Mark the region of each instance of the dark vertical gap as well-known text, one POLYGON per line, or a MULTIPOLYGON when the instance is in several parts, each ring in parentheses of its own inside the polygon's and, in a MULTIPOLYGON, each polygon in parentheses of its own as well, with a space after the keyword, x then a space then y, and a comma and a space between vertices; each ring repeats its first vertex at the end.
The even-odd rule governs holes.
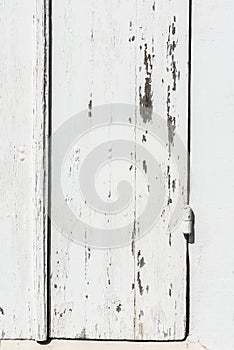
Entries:
POLYGON ((48 250, 45 252, 46 260, 46 268, 45 272, 46 276, 46 280, 45 283, 47 288, 46 297, 46 326, 47 333, 45 341, 38 341, 37 343, 44 345, 50 343, 50 327, 51 323, 50 319, 51 311, 51 285, 50 281, 51 271, 51 222, 50 218, 51 210, 51 151, 50 138, 52 134, 52 0, 44 0, 43 4, 44 6, 44 19, 43 17, 44 26, 43 30, 44 34, 44 60, 43 64, 44 68, 44 85, 43 89, 44 109, 44 126, 46 126, 44 129, 44 151, 47 152, 45 159, 47 159, 47 163, 44 164, 47 172, 47 183, 44 187, 44 199, 47 200, 48 205, 47 208, 47 217, 44 222, 48 224, 44 226, 47 230, 47 236, 45 244, 45 248, 48 250))
MULTIPOLYGON (((187 180, 187 204, 190 204, 190 197, 191 175, 191 155, 190 157, 191 151, 191 84, 192 68, 191 64, 192 60, 192 14, 193 16, 192 9, 193 1, 189 0, 189 25, 188 32, 189 30, 188 55, 188 128, 187 147, 188 151, 187 166, 187 175, 188 173, 187 180)), ((191 238, 189 237, 187 238, 186 259, 187 272, 186 275, 186 321, 185 338, 189 337, 190 327, 190 266, 189 247, 189 243, 191 243, 191 238)))
POLYGON ((191 165, 190 163, 191 143, 191 72, 192 49, 192 0, 189 0, 189 32, 188 53, 188 141, 187 139, 188 143, 187 145, 188 149, 188 155, 187 166, 188 170, 187 189, 187 204, 189 204, 190 200, 190 170, 191 165))
POLYGON ((189 243, 187 238, 186 260, 186 269, 187 267, 186 276, 186 322, 185 333, 185 337, 184 341, 189 336, 190 328, 190 267, 189 248, 189 243))
MULTIPOLYGON (((51 147, 51 143, 49 142, 48 147, 48 221, 47 256, 47 338, 50 342, 51 326, 51 271, 51 219, 50 221, 51 215, 51 151, 52 153, 51 147)), ((49 39, 48 48, 48 85, 49 83, 48 90, 48 132, 49 140, 50 141, 52 133, 52 0, 44 0, 48 2, 48 41, 49 39)))

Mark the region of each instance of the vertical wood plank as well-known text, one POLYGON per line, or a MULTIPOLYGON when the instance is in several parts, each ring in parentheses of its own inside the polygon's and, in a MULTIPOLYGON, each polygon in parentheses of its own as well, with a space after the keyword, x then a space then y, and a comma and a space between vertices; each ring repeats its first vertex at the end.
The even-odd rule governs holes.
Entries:
POLYGON ((34 179, 33 183, 34 193, 34 199, 33 203, 34 209, 34 278, 35 289, 34 291, 35 311, 34 315, 35 327, 35 331, 34 338, 39 341, 47 340, 47 290, 48 276, 47 269, 48 243, 48 174, 49 160, 48 156, 49 120, 49 82, 50 26, 50 0, 41 1, 35 0, 34 25, 34 55, 34 75, 33 79, 34 83, 33 130, 34 169, 34 179))
POLYGON ((47 317, 46 313, 47 293, 46 253, 47 231, 47 149, 48 127, 48 7, 49 1, 28 1, 0 2, 0 11, 1 15, 0 26, 1 36, 0 43, 1 47, 0 64, 1 81, 0 86, 1 134, 0 191, 1 195, 0 216, 0 333, 0 339, 28 339, 45 340, 47 336, 47 317))
POLYGON ((33 317, 34 312, 33 259, 33 207, 32 203, 33 193, 32 183, 33 179, 33 152, 32 148, 33 112, 32 63, 34 58, 33 39, 33 2, 23 1, 0 1, 0 44, 1 48, 0 59, 0 120, 1 124, 0 135, 1 144, 0 161, 0 194, 1 198, 0 211, 0 333, 0 339, 17 339, 32 338, 34 331, 33 317))
MULTIPOLYGON (((186 184, 172 172, 170 153, 173 144, 175 131, 187 146, 187 102, 188 26, 188 5, 186 1, 127 1, 91 1, 82 2, 71 0, 66 3, 53 3, 53 10, 53 133, 76 113, 86 109, 89 117, 91 127, 95 119, 95 106, 110 103, 128 103, 142 107, 149 107, 163 117, 167 126, 165 130, 168 134, 167 155, 160 163, 165 183, 168 202, 162 215, 161 226, 166 221, 176 201, 176 191, 180 191, 186 203, 186 184)), ((141 234, 141 223, 137 223, 134 211, 129 211, 129 215, 135 222, 135 232, 129 245, 114 249, 93 249, 86 240, 83 246, 71 240, 55 226, 52 227, 51 336, 61 338, 165 340, 183 339, 185 335, 186 307, 186 243, 180 228, 166 235, 160 225, 138 240, 136 236, 141 234)), ((95 133, 86 137, 86 144, 79 148, 81 152, 94 146, 99 134, 95 133)), ((70 203, 75 202, 76 179, 74 174, 74 180, 65 192, 70 203)), ((145 161, 135 151, 134 166, 145 161)), ((186 165, 184 165, 182 177, 186 178, 186 165)), ((133 188, 137 185, 137 176, 132 181, 133 188)), ((71 160, 70 168, 75 169, 76 164, 71 160)), ((85 205, 80 209, 81 213, 86 211, 85 205)), ((150 126, 146 123, 146 134, 150 126)), ((135 131, 133 139, 139 137, 135 131)), ((113 171, 108 174, 114 178, 113 171)))

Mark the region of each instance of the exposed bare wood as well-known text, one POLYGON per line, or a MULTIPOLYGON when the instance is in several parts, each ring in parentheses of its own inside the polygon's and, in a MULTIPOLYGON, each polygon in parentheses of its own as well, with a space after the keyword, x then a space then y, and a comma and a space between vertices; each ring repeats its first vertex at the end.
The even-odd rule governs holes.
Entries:
MULTIPOLYGON (((128 122, 129 128, 142 122, 145 132, 140 136, 136 131, 131 135, 132 139, 150 148, 152 155, 156 152, 148 132, 152 124, 157 123, 153 113, 157 112, 165 121, 167 138, 167 153, 159 163, 165 179, 161 184, 165 191, 167 200, 160 224, 138 240, 138 236, 143 232, 142 223, 136 220, 137 207, 141 209, 141 201, 135 198, 135 207, 128 212, 128 218, 133 221, 132 238, 130 244, 114 249, 95 249, 88 245, 89 228, 83 246, 71 240, 65 232, 61 233, 58 227, 52 226, 52 262, 51 299, 52 303, 51 324, 51 336, 61 338, 165 340, 183 339, 185 335, 186 309, 186 242, 180 228, 166 235, 163 229, 163 222, 167 220, 176 200, 176 193, 182 193, 186 203, 186 185, 173 171, 171 155, 176 143, 176 133, 187 146, 187 121, 188 1, 172 1, 111 1, 103 0, 96 2, 91 0, 84 2, 72 0, 65 2, 53 2, 53 133, 79 111, 86 110, 91 126, 96 124, 96 106, 108 103, 129 103, 143 109, 148 107, 148 113, 140 113, 138 120, 131 114, 128 122)), ((87 153, 97 146, 101 134, 92 130, 77 146, 74 159, 72 148, 67 151, 70 162, 65 160, 63 170, 71 180, 64 190, 68 203, 74 212, 79 212, 80 217, 91 225, 124 225, 124 216, 119 215, 115 222, 107 212, 107 218, 96 223, 91 211, 85 204, 80 206, 77 196, 77 175, 76 171, 87 153)), ((130 182, 135 190, 139 183, 137 179, 143 173, 146 178, 152 173, 146 160, 136 151, 128 167, 134 171, 137 164, 141 164, 143 172, 137 170, 130 182)), ((109 191, 105 190, 105 175, 99 181, 101 195, 115 193, 110 183, 115 183, 119 170, 109 169, 109 191)), ((186 178, 186 165, 184 165, 182 177, 186 178)), ((110 149, 115 145, 110 142, 110 149)), ((107 131, 111 132, 111 124, 107 131)), ((104 126, 101 132, 105 133, 104 126)))

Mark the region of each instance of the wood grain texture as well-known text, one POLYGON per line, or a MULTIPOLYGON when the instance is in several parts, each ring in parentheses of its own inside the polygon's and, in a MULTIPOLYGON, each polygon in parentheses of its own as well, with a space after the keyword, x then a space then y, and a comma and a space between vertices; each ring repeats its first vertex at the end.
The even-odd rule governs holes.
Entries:
MULTIPOLYGON (((161 161, 160 165, 165 178, 167 196, 169 200, 162 217, 166 220, 170 210, 171 203, 175 200, 170 179, 184 195, 186 202, 186 187, 170 171, 170 147, 173 147, 173 139, 175 130, 186 145, 187 141, 187 92, 188 6, 187 1, 127 1, 89 1, 83 2, 71 0, 65 3, 61 2, 53 2, 53 104, 52 120, 54 132, 67 120, 76 113, 86 109, 92 112, 93 107, 107 103, 128 103, 151 108, 165 119, 168 129, 168 156, 161 161)), ((58 338, 166 340, 183 339, 185 335, 186 309, 186 242, 179 228, 168 235, 158 227, 153 229, 138 240, 134 234, 129 245, 114 249, 93 249, 87 244, 79 245, 69 239, 52 225, 51 336, 58 338)), ((95 136, 87 140, 87 148, 95 142, 95 136)), ((74 201, 75 193, 69 193, 69 198, 74 201)), ((141 222, 137 226, 138 233, 141 229, 141 222)))
POLYGON ((46 174, 47 170, 48 108, 48 88, 46 84, 48 71, 48 2, 35 1, 29 3, 25 1, 8 3, 1 0, 1 19, 0 23, 1 39, 0 71, 1 77, 0 91, 1 129, 1 162, 0 177, 1 208, 0 225, 1 229, 0 246, 0 335, 1 339, 29 339, 44 340, 47 336, 46 323, 47 319, 46 310, 47 306, 46 299, 46 269, 47 195, 46 174))
POLYGON ((41 1, 35 0, 34 5, 34 35, 33 42, 34 46, 33 77, 34 84, 33 89, 33 162, 34 166, 33 171, 33 187, 34 191, 33 196, 33 223, 34 245, 33 247, 34 257, 34 340, 42 341, 47 339, 47 267, 48 215, 48 169, 49 165, 48 161, 49 127, 49 42, 50 39, 49 28, 49 0, 41 1))
POLYGON ((0 44, 1 48, 0 61, 0 74, 1 78, 0 87, 0 116, 1 124, 0 137, 1 141, 0 162, 0 192, 1 198, 0 213, 0 335, 2 339, 32 338, 34 330, 33 314, 34 310, 33 263, 33 208, 32 204, 33 192, 33 158, 32 141, 33 119, 32 115, 33 107, 32 71, 33 49, 33 3, 25 1, 17 2, 0 1, 0 44))

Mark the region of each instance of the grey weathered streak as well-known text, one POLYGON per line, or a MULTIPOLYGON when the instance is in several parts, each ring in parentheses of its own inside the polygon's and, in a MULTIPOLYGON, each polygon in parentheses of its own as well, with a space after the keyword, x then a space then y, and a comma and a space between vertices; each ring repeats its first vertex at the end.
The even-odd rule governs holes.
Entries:
MULTIPOLYGON (((53 104, 52 119, 54 132, 64 122, 78 112, 87 109, 87 117, 91 119, 94 106, 106 103, 129 103, 152 109, 165 118, 168 130, 168 160, 164 159, 161 165, 167 183, 168 205, 163 215, 166 220, 176 189, 180 188, 186 199, 186 186, 182 188, 179 177, 174 178, 170 166, 170 156, 177 131, 186 146, 187 140, 188 18, 188 1, 175 0, 145 1, 101 0, 97 2, 91 0, 85 1, 70 0, 66 2, 53 2, 53 104)), ((87 244, 83 247, 71 241, 52 226, 51 263, 52 267, 51 290, 51 336, 59 338, 166 340, 183 339, 185 335, 186 309, 186 242, 180 228, 168 235, 159 230, 153 229, 137 242, 134 237, 130 245, 121 248, 99 250, 90 248, 87 244)), ((146 125, 152 121, 153 115, 150 111, 144 116, 146 125)), ((75 198, 75 193, 68 193, 71 200, 75 198)), ((147 137, 143 136, 143 142, 147 142, 147 137)), ((147 173, 147 163, 143 170, 147 173)))

